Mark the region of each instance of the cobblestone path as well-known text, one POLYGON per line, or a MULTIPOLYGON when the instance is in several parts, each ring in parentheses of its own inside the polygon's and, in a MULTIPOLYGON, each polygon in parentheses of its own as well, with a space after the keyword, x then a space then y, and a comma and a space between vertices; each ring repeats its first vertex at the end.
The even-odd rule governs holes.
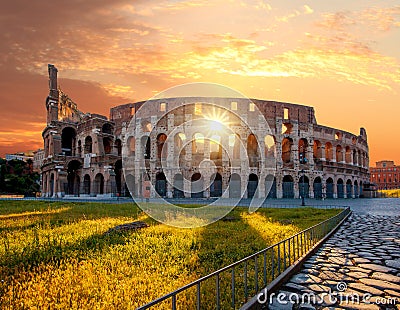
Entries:
POLYGON ((329 240, 319 249, 317 253, 308 259, 300 272, 294 276, 277 292, 269 297, 265 304, 270 310, 281 309, 366 309, 370 310, 379 309, 400 309, 400 216, 374 216, 366 214, 353 214, 329 240))

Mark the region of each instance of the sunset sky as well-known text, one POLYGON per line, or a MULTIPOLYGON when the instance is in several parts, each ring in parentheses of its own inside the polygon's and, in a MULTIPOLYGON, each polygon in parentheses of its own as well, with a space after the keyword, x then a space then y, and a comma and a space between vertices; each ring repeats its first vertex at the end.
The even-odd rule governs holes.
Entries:
POLYGON ((45 100, 48 93, 47 63, 54 64, 59 70, 59 82, 63 90, 77 103, 80 110, 108 115, 111 106, 147 99, 166 88, 189 82, 215 82, 234 88, 249 97, 310 105, 315 108, 318 123, 335 127, 358 134, 360 126, 366 128, 369 140, 371 164, 378 160, 391 159, 400 164, 399 126, 400 120, 400 5, 398 0, 378 1, 359 0, 311 1, 304 2, 291 0, 269 1, 206 1, 194 0, 186 1, 80 0, 58 1, 41 0, 29 1, 2 1, 0 13, 0 105, 0 157, 7 153, 42 148, 41 132, 45 125, 45 100))

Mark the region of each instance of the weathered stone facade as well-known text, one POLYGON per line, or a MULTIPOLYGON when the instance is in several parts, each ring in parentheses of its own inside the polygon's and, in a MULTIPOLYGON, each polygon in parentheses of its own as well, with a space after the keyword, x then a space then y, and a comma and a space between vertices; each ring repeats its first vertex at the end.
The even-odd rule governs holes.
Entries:
MULTIPOLYGON (((195 130, 187 127, 184 133, 177 130, 184 123, 194 119, 198 113, 196 105, 182 105, 194 102, 204 102, 205 98, 186 97, 153 100, 146 103, 146 109, 137 116, 137 112, 145 102, 131 103, 111 108, 109 121, 105 116, 93 114, 78 114, 73 103, 64 98, 63 118, 60 119, 60 93, 57 87, 57 69, 49 64, 50 92, 46 102, 48 114, 47 128, 43 131, 45 158, 42 168, 43 180, 43 195, 47 197, 70 195, 123 195, 127 193, 124 177, 122 173, 122 143, 126 141, 127 157, 138 153, 143 155, 145 172, 132 170, 126 177, 134 196, 149 197, 235 197, 242 192, 245 197, 297 198, 301 195, 313 198, 355 198, 361 196, 363 185, 369 181, 369 157, 366 131, 361 127, 359 135, 317 124, 313 108, 296 104, 259 100, 251 100, 240 98, 207 98, 207 102, 215 102, 230 109, 241 118, 230 116, 229 125, 234 137, 221 137, 219 149, 211 141, 203 139, 201 146, 196 145, 195 130), (205 159, 214 164, 214 173, 200 173, 199 165, 205 159), (201 179, 205 191, 194 193, 190 187, 201 179), (251 132, 244 122, 253 124, 255 131, 251 132), (237 139, 246 149, 234 147, 237 139), (135 133, 134 138, 129 132, 129 123, 135 133), (263 123, 259 118, 260 111, 265 118, 263 123), (65 107, 65 102, 73 108, 69 111, 65 107), (179 162, 179 168, 172 164, 174 160, 179 162), (235 186, 239 186, 239 191, 235 191, 235 186), (173 106, 174 112, 168 113, 173 106)), ((199 104, 199 110, 208 108, 199 104)))

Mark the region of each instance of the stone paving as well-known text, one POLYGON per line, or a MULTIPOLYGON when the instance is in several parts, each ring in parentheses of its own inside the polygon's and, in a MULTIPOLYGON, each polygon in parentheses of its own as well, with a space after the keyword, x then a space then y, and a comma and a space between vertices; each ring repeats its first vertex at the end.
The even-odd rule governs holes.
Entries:
POLYGON ((268 308, 272 310, 279 309, 366 309, 370 310, 379 309, 400 309, 400 216, 389 216, 361 214, 353 213, 350 217, 330 239, 319 249, 317 253, 307 260, 299 273, 293 276, 290 281, 281 287, 280 291, 269 297, 268 308))

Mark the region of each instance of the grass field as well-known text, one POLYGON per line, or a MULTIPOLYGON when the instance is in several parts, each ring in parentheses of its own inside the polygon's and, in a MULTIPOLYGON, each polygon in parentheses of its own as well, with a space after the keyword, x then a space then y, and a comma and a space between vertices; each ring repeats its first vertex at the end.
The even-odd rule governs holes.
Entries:
MULTIPOLYGON (((234 221, 219 221, 209 226, 193 229, 179 229, 160 224, 149 218, 132 204, 121 204, 40 202, 0 201, 0 309, 133 309, 215 270, 231 263, 338 213, 338 210, 298 209, 262 209, 251 215, 243 208, 237 208, 229 215, 234 221), (140 230, 121 233, 104 234, 109 228, 137 220, 143 221, 151 226, 140 230)), ((183 309, 193 308, 193 299, 189 298, 183 302, 183 309)))

